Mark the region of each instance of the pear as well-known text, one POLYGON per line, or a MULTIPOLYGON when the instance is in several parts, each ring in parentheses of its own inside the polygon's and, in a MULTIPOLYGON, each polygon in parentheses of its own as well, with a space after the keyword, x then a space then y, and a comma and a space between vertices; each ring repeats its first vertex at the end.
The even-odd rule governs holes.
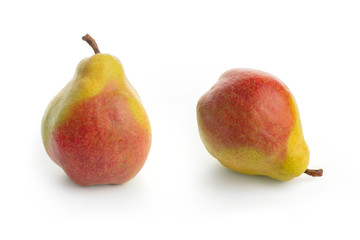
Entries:
POLYGON ((72 181, 79 185, 84 186, 108 184, 122 184, 133 178, 142 168, 147 158, 151 144, 151 128, 147 114, 136 91, 127 79, 121 62, 114 56, 101 53, 94 39, 88 34, 82 38, 93 48, 95 55, 84 59, 80 62, 72 79, 52 100, 49 104, 42 119, 42 138, 45 149, 52 160, 62 168, 72 181))
POLYGON ((307 169, 309 162, 309 149, 304 139, 299 113, 294 97, 286 85, 273 75, 257 70, 241 69, 232 69, 222 74, 215 85, 199 99, 197 106, 197 119, 200 136, 208 152, 226 167, 241 173, 253 175, 264 175, 282 181, 287 181, 299 176, 304 172, 312 176, 322 176, 322 169, 316 170, 307 169))

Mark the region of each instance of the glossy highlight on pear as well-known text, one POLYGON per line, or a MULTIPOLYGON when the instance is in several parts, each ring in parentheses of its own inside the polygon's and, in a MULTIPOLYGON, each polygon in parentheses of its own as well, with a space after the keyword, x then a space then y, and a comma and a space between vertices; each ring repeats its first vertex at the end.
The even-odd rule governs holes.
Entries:
POLYGON ((311 176, 322 176, 322 170, 313 170, 307 169, 309 162, 309 150, 304 138, 299 113, 295 99, 286 85, 273 75, 253 69, 239 69, 230 70, 221 75, 217 83, 199 99, 197 106, 197 119, 200 136, 208 152, 226 167, 241 173, 253 175, 264 175, 282 181, 288 181, 305 173, 311 176))
POLYGON ((94 39, 88 34, 82 38, 94 49, 95 55, 80 61, 73 78, 48 105, 42 120, 42 137, 45 148, 51 159, 62 168, 72 181, 82 186, 110 184, 122 184, 136 176, 143 166, 150 150, 151 142, 151 129, 149 119, 137 93, 126 77, 124 70, 120 61, 112 55, 100 53, 99 49, 94 39))

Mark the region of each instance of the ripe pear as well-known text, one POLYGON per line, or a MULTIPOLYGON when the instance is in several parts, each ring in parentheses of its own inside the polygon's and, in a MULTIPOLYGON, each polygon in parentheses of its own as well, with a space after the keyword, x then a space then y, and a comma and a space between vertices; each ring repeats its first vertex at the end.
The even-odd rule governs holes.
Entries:
POLYGON ((72 181, 82 186, 109 184, 122 184, 133 178, 143 166, 147 158, 151 144, 151 128, 147 114, 136 91, 127 79, 121 61, 112 55, 100 53, 96 43, 88 34, 82 39, 88 42, 96 54, 80 62, 72 79, 53 99, 49 104, 42 119, 42 138, 45 149, 52 160, 62 168, 72 181))
POLYGON ((322 176, 322 169, 316 170, 307 169, 309 162, 309 149, 304 139, 299 113, 294 97, 286 85, 273 75, 261 71, 250 69, 232 69, 222 74, 214 86, 199 99, 197 106, 197 119, 200 136, 208 152, 226 167, 241 173, 253 175, 264 175, 282 181, 287 181, 299 176, 304 172, 312 176, 322 176))

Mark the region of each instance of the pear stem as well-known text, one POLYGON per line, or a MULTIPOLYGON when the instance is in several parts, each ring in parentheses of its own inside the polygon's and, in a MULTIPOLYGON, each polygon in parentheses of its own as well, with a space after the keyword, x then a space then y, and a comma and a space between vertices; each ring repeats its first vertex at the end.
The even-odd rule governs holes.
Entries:
POLYGON ((304 173, 313 177, 321 177, 323 174, 323 169, 306 169, 306 171, 304 173))
POLYGON ((93 49, 95 54, 101 53, 100 52, 100 51, 95 40, 88 34, 86 34, 86 35, 82 37, 82 40, 86 41, 92 48, 93 49))

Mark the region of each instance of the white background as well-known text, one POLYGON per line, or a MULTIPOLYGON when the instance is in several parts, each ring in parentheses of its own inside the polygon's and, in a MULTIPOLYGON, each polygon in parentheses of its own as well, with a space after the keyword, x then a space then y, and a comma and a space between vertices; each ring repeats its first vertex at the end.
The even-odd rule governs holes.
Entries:
POLYGON ((360 139, 359 117, 360 47, 360 6, 354 1, 142 1, 77 1, 52 3, 33 1, 1 1, 0 6, 1 145, 1 196, 0 201, 1 239, 330 239, 359 239, 360 191, 358 174, 360 167, 359 151, 360 139), (130 81, 138 91, 150 118, 153 134, 153 144, 146 164, 137 176, 127 184, 112 186, 80 187, 72 183, 61 169, 50 160, 43 147, 40 135, 41 118, 48 103, 72 77, 80 59, 92 55, 92 49, 80 39, 87 32, 97 40, 101 52, 112 54, 120 58, 130 81), (254 68, 268 72, 278 77, 291 89, 299 106, 305 137, 311 151, 310 168, 324 168, 323 178, 314 178, 304 175, 289 182, 279 182, 266 177, 242 175, 226 169, 207 153, 198 135, 195 106, 200 96, 210 88, 224 71, 236 67, 254 68))

